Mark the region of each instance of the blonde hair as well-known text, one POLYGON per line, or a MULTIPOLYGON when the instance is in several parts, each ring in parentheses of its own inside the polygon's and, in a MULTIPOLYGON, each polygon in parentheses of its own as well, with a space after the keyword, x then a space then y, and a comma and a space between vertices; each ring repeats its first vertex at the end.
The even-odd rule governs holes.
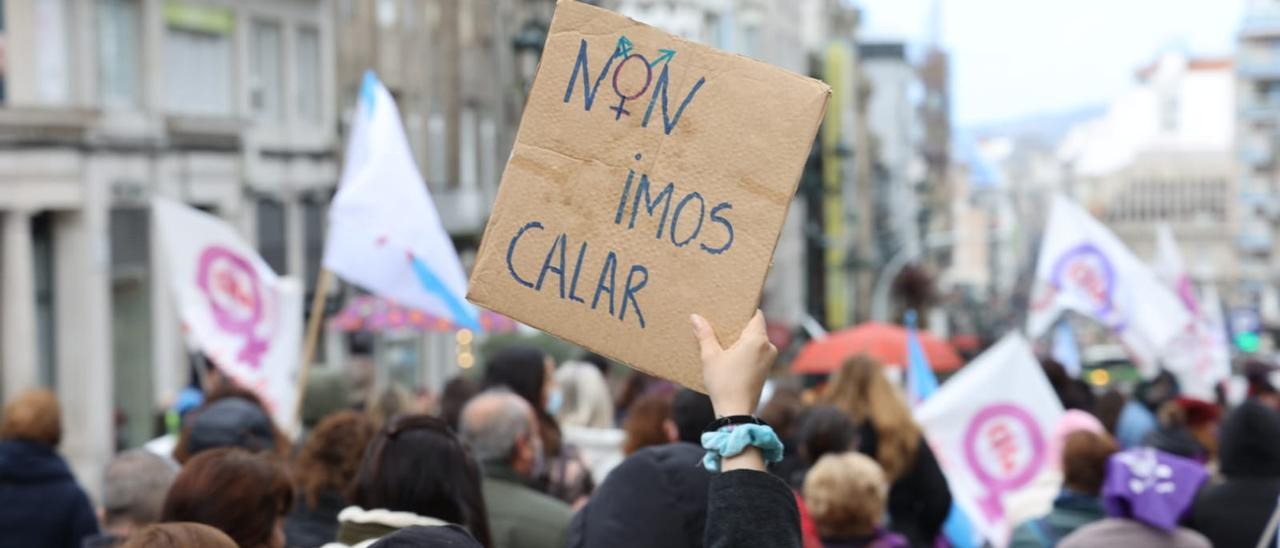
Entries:
POLYGON ((50 447, 55 447, 60 443, 62 432, 60 421, 60 408, 56 396, 48 389, 33 389, 22 393, 3 407, 3 415, 0 419, 0 440, 22 440, 40 443, 50 447))
POLYGON ((822 397, 823 402, 834 406, 849 414, 855 423, 869 422, 876 434, 876 453, 874 457, 891 481, 896 481, 913 465, 920 441, 921 432, 899 391, 887 379, 879 362, 869 356, 861 354, 846 361, 833 376, 822 397))
POLYGON ((588 363, 579 361, 570 361, 561 365, 556 372, 555 377, 563 392, 563 405, 556 418, 562 426, 572 426, 601 429, 612 428, 614 424, 614 411, 612 399, 607 382, 598 368, 588 363))
POLYGON ((872 533, 884 515, 888 491, 888 483, 884 472, 874 460, 867 456, 854 452, 823 455, 807 473, 803 487, 804 501, 821 537, 842 537, 865 536, 872 533))

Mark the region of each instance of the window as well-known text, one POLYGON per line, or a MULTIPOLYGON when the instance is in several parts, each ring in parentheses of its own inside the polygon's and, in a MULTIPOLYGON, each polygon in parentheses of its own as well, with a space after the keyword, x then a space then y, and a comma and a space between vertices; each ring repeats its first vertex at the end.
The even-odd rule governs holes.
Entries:
POLYGON ((427 170, 429 186, 439 185, 446 186, 447 172, 447 165, 445 120, 442 114, 434 111, 428 118, 427 129, 427 170))
POLYGON ((396 0, 378 0, 376 7, 376 19, 379 26, 385 28, 389 28, 393 26, 397 18, 397 9, 396 0))
POLYGON ((499 168, 497 134, 496 124, 491 117, 483 117, 480 124, 479 163, 480 161, 479 181, 485 191, 497 187, 497 175, 499 168))
POLYGON ((70 25, 69 9, 66 0, 45 0, 31 3, 33 27, 30 31, 34 38, 35 66, 34 79, 34 87, 41 102, 48 104, 64 104, 71 100, 71 79, 72 71, 69 57, 70 43, 68 33, 70 25))
POLYGON ((97 39, 99 96, 102 106, 109 108, 131 108, 139 106, 140 18, 138 0, 99 0, 97 6, 97 39))
POLYGON ((258 201, 256 215, 257 225, 256 229, 259 251, 262 257, 277 274, 286 274, 287 263, 285 218, 283 205, 278 201, 271 199, 265 198, 258 201))
POLYGON ((315 28, 304 27, 299 29, 297 37, 297 88, 298 116, 300 120, 307 123, 318 124, 322 121, 322 102, 320 48, 318 32, 315 28))
POLYGON ((167 26, 164 53, 165 57, 166 107, 169 112, 198 115, 231 115, 234 111, 232 84, 232 51, 231 36, 234 29, 234 17, 231 10, 170 0, 163 6, 167 26))
POLYGON ((460 114, 459 151, 459 184, 462 188, 469 189, 476 188, 478 154, 477 153, 477 116, 474 108, 469 106, 463 108, 460 114))
POLYGON ((277 120, 281 118, 282 89, 283 85, 282 70, 282 49, 281 28, 278 22, 257 20, 252 23, 249 84, 250 96, 250 107, 255 116, 265 119, 277 120))
MULTIPOLYGON (((5 4, 5 0, 0 0, 0 59, 4 58, 5 54, 5 22, 4 18, 5 4)), ((0 104, 4 103, 6 99, 5 65, 0 64, 0 104)))
POLYGON ((1178 117, 1179 102, 1176 93, 1169 91, 1165 91, 1161 97, 1161 103, 1160 110, 1162 132, 1173 132, 1177 131, 1178 125, 1178 117))
POLYGON ((34 262, 34 272, 36 307, 36 332, 38 377, 41 386, 52 388, 56 386, 57 376, 56 287, 54 281, 56 270, 54 243, 54 213, 43 212, 32 216, 30 224, 32 232, 32 251, 34 262))

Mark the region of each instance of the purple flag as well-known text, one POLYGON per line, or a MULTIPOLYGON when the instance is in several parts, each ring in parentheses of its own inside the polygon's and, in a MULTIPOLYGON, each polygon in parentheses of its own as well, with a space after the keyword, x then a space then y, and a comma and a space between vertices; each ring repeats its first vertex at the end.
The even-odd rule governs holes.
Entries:
POLYGON ((1194 461, 1172 455, 1150 448, 1142 447, 1114 454, 1108 461, 1106 478, 1102 491, 1103 503, 1109 516, 1133 519, 1166 531, 1175 531, 1182 516, 1189 508, 1199 488, 1208 479, 1208 474, 1202 465, 1194 461))

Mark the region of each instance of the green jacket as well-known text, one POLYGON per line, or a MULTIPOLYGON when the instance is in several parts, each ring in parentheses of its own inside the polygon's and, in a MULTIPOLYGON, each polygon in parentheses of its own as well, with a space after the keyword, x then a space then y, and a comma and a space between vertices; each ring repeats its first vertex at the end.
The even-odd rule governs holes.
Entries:
POLYGON ((566 531, 572 517, 572 511, 567 504, 525 486, 521 477, 508 466, 496 464, 486 464, 482 489, 487 509, 494 548, 564 548, 566 531))
POLYGON ((1010 548, 1051 548, 1078 528, 1106 517, 1100 498, 1064 490, 1054 502, 1053 509, 1045 516, 1024 522, 1015 528, 1010 539, 1010 548))

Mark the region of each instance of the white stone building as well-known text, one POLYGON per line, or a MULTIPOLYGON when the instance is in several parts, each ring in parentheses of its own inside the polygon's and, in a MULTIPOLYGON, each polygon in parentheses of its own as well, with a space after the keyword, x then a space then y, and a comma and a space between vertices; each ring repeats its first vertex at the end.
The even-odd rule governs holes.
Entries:
POLYGON ((154 433, 155 415, 190 378, 177 319, 152 245, 147 200, 157 195, 178 199, 213 212, 235 224, 279 273, 314 280, 322 246, 324 207, 337 181, 333 27, 331 0, 7 0, 0 3, 0 80, 0 307, 0 384, 4 397, 41 385, 55 389, 63 406, 64 441, 62 447, 83 485, 96 496, 103 465, 119 443, 135 446, 154 433))
POLYGON ((1165 222, 1172 227, 1193 275, 1200 282, 1224 283, 1233 288, 1242 276, 1234 244, 1239 220, 1236 210, 1234 164, 1235 100, 1235 72, 1231 59, 1195 58, 1169 51, 1137 71, 1134 86, 1111 102, 1105 115, 1074 127, 1059 148, 1059 157, 1068 167, 1067 187, 1078 200, 1112 228, 1138 256, 1148 260, 1154 252, 1155 228, 1165 222))

